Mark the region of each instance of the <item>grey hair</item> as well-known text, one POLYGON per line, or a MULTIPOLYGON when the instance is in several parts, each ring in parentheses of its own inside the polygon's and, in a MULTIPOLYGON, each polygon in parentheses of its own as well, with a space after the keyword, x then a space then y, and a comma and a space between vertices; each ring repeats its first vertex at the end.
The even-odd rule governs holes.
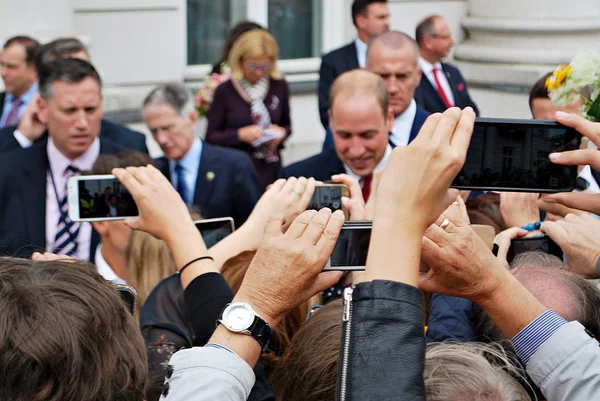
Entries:
POLYGON ((557 256, 539 251, 529 251, 518 254, 512 261, 510 265, 510 269, 533 268, 553 268, 564 269, 565 267, 562 260, 560 260, 557 256))
POLYGON ((159 85, 150 92, 144 100, 143 107, 150 105, 167 104, 173 107, 177 114, 186 117, 195 110, 194 98, 190 90, 183 84, 176 82, 170 82, 170 83, 159 85))
POLYGON ((424 376, 426 396, 427 401, 447 401, 460 399, 462 401, 532 401, 527 392, 518 381, 526 383, 525 375, 522 369, 518 367, 518 362, 513 360, 499 344, 487 344, 486 343, 448 343, 434 344, 428 348, 426 354, 424 376))
POLYGON ((385 47, 395 49, 401 49, 409 45, 413 47, 415 56, 415 63, 419 64, 418 61, 420 54, 419 46, 416 41, 408 35, 402 32, 398 31, 388 31, 380 34, 371 39, 368 46, 366 58, 367 66, 369 63, 369 56, 371 52, 374 45, 379 42, 385 47))

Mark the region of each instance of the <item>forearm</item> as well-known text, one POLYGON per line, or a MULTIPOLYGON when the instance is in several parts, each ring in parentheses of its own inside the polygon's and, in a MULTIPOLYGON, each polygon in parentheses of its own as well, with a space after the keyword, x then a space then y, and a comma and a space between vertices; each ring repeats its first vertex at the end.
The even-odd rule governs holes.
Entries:
POLYGON ((243 226, 219 242, 209 249, 209 254, 214 260, 214 265, 217 270, 220 270, 227 260, 245 251, 256 250, 259 244, 254 240, 258 237, 245 225, 241 225, 243 226))

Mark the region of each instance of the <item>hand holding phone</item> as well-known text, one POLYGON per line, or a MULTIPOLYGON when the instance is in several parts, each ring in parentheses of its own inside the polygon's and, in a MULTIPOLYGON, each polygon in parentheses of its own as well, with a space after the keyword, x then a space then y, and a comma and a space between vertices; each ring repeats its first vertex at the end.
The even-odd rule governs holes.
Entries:
POLYGON ((324 271, 356 271, 365 270, 372 229, 372 222, 346 222, 343 226, 327 265, 325 266, 324 271))
POLYGON ((342 210, 342 196, 349 197, 349 190, 345 185, 339 184, 317 184, 311 200, 308 205, 307 210, 319 210, 323 208, 328 208, 333 211, 342 210))
POLYGON ((226 237, 233 233, 234 229, 234 222, 232 217, 221 218, 209 219, 194 221, 195 226, 200 232, 207 248, 211 248, 226 237))

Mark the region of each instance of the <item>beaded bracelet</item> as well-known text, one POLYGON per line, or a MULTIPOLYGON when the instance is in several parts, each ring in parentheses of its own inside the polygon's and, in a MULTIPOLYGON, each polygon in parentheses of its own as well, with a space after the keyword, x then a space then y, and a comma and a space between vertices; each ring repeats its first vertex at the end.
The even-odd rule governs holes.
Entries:
POLYGON ((192 260, 186 264, 180 269, 178 273, 181 275, 185 269, 194 263, 201 260, 210 260, 214 262, 214 259, 210 256, 202 256, 192 260))
POLYGON ((532 231, 539 230, 542 224, 542 222, 538 221, 539 222, 530 223, 526 225, 521 227, 521 229, 528 231, 532 231))

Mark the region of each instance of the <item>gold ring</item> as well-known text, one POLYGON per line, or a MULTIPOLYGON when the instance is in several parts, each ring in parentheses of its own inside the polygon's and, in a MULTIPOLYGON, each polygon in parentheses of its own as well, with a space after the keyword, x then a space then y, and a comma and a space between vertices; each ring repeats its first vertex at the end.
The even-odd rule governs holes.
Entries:
POLYGON ((445 218, 441 224, 440 227, 441 228, 445 230, 449 225, 450 224, 450 220, 447 218, 445 218))

